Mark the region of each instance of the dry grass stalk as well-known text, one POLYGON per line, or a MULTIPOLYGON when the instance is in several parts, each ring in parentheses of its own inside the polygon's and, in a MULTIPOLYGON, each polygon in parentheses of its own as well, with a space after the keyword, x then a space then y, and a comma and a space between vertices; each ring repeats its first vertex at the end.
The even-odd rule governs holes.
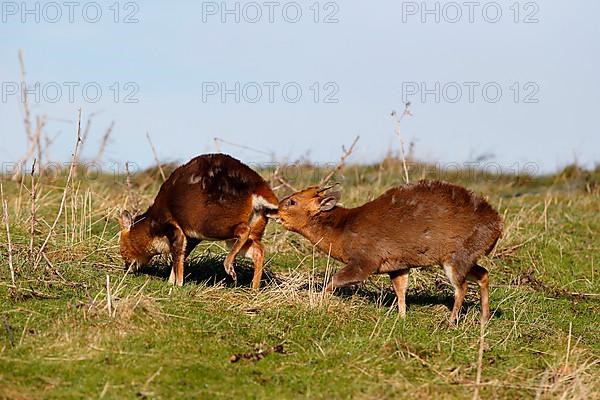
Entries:
POLYGON ((159 160, 157 152, 154 145, 153 144, 150 137, 149 132, 147 132, 146 135, 148 141, 151 147, 154 157, 156 163, 162 178, 163 182, 167 181, 166 180, 166 177, 161 164, 159 160))
POLYGON ((100 112, 96 112, 89 114, 89 115, 85 125, 85 128, 81 136, 82 138, 82 142, 80 152, 83 153, 84 146, 85 146, 91 130, 92 122, 93 118, 100 112))
POLYGON ((100 144, 99 149, 94 159, 94 162, 99 163, 100 163, 102 159, 109 139, 113 131, 115 123, 116 122, 112 121, 111 124, 105 132, 101 140, 100 144))
POLYGON ((143 397, 155 397, 153 392, 149 392, 149 386, 160 374, 163 368, 162 366, 148 378, 144 384, 142 390, 140 390, 139 394, 143 397))
POLYGON ((283 186, 289 189, 294 192, 298 191, 297 189, 281 176, 280 169, 281 164, 279 162, 273 174, 273 179, 278 182, 283 186))
POLYGON ((41 144, 40 138, 44 120, 38 119, 38 125, 35 133, 32 128, 31 118, 31 114, 28 100, 26 82, 26 73, 22 50, 20 49, 18 53, 20 68, 21 90, 21 100, 23 108, 23 121, 25 129, 27 144, 27 152, 18 162, 17 170, 12 177, 12 181, 20 181, 23 176, 22 166, 35 154, 37 148, 39 155, 42 152, 40 148, 41 144))
POLYGON ((222 139, 218 137, 214 138, 216 148, 217 148, 218 152, 221 152, 220 144, 225 144, 242 149, 251 151, 257 153, 269 156, 269 157, 274 158, 273 155, 274 156, 272 152, 268 152, 248 146, 239 144, 222 139))
POLYGON ((18 54, 19 63, 20 67, 20 74, 22 89, 22 98, 24 110, 24 123, 27 137, 30 142, 33 141, 33 134, 31 124, 31 115, 28 101, 27 92, 26 90, 23 90, 23 85, 26 84, 26 75, 25 66, 24 62, 22 49, 19 49, 18 54))
POLYGON ((44 241, 39 250, 34 265, 34 269, 38 265, 42 257, 42 255, 62 215, 64 209, 68 191, 76 166, 75 162, 78 156, 79 148, 81 141, 81 109, 79 109, 76 136, 76 141, 71 159, 71 163, 60 204, 58 212, 54 221, 44 241))
POLYGON ((138 211, 138 198, 134 197, 133 186, 131 178, 131 173, 129 167, 129 163, 127 160, 125 163, 126 180, 127 196, 125 202, 124 209, 128 209, 130 200, 134 209, 134 213, 138 211))
POLYGON ((346 160, 352 153, 360 137, 361 136, 357 136, 354 140, 349 148, 347 149, 343 145, 342 148, 343 153, 340 160, 335 169, 334 169, 320 181, 319 185, 321 186, 325 184, 331 180, 333 176, 340 172, 344 169, 346 164, 346 160))
POLYGON ((36 215, 36 190, 35 177, 36 159, 34 159, 32 167, 31 176, 31 212, 30 219, 31 217, 30 226, 30 233, 29 254, 29 258, 30 262, 34 262, 34 252, 33 250, 35 234, 36 222, 37 222, 36 215))
POLYGON ((485 344, 485 328, 487 324, 482 319, 480 322, 480 327, 479 344, 477 364, 477 370, 473 400, 478 400, 480 397, 480 393, 479 395, 480 389, 482 376, 483 364, 483 359, 485 344))
POLYGON ((110 287, 110 277, 107 273, 106 278, 106 294, 107 309, 109 317, 113 317, 112 308, 112 303, 110 287))
MULTIPOLYGON (((42 169, 43 163, 42 159, 43 155, 42 136, 42 132, 45 126, 46 122, 45 117, 41 116, 36 116, 36 128, 34 136, 34 142, 33 146, 37 151, 37 159, 38 169, 40 174, 42 173, 42 169)), ((32 174, 33 176, 33 171, 32 174)))
POLYGON ((10 233, 10 228, 8 210, 8 202, 4 198, 3 184, 0 181, 0 197, 2 202, 3 210, 3 219, 5 224, 7 236, 8 254, 8 262, 9 266, 12 285, 14 287, 16 286, 15 277, 14 267, 13 262, 13 250, 10 233))
POLYGON ((395 125, 395 132, 399 139, 400 143, 400 154, 403 166, 405 176, 405 180, 408 185, 409 181, 408 169, 406 164, 406 160, 404 148, 404 140, 401 134, 401 123, 402 119, 406 116, 412 116, 412 112, 410 111, 410 107, 411 103, 409 102, 405 103, 405 108, 402 114, 399 117, 396 112, 392 111, 391 115, 394 119, 395 125))

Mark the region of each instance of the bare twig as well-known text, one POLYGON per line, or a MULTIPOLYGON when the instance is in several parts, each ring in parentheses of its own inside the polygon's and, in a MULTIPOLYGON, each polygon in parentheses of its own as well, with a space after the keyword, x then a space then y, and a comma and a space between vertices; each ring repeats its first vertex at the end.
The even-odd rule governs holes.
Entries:
POLYGON ((220 152, 220 147, 219 143, 227 144, 228 145, 239 148, 255 152, 260 154, 267 155, 273 158, 273 154, 272 152, 268 152, 248 146, 235 143, 216 137, 215 136, 214 140, 218 151, 220 152))
MULTIPOLYGON (((43 163, 42 156, 43 156, 42 133, 43 129, 45 125, 46 121, 44 116, 36 116, 36 128, 34 136, 34 142, 32 147, 37 149, 37 161, 39 173, 40 174, 42 173, 43 163)), ((35 164, 35 159, 34 162, 35 164)), ((33 171, 32 174, 33 176, 33 171)))
POLYGON ((112 303, 110 287, 110 277, 107 273, 106 278, 106 283, 107 303, 107 309, 109 317, 112 317, 112 303))
POLYGON ((230 357, 230 362, 233 363, 237 362, 242 359, 245 359, 257 361, 262 360, 266 356, 272 353, 276 353, 285 354, 283 343, 275 346, 269 348, 265 350, 258 348, 253 352, 249 353, 236 353, 230 357))
POLYGON ((12 181, 21 181, 23 174, 23 165, 35 154, 36 148, 36 140, 35 135, 32 129, 31 116, 27 93, 26 78, 25 63, 24 65, 23 53, 20 48, 18 54, 20 68, 21 90, 21 102, 23 106, 23 121, 25 129, 27 144, 27 153, 18 161, 16 173, 12 177, 12 181))
POLYGON ((149 392, 149 386, 160 374, 163 368, 162 366, 148 378, 143 386, 142 391, 141 389, 140 394, 145 395, 145 394, 150 395, 153 393, 149 392))
POLYGON ((486 322, 482 319, 480 323, 480 329, 479 344, 477 364, 477 373, 476 377, 475 388, 473 396, 473 400, 477 400, 480 398, 480 394, 479 394, 482 376, 483 363, 483 359, 485 343, 485 332, 486 322))
POLYGON ((112 121, 111 124, 106 131, 101 140, 98 152, 93 162, 100 163, 104 154, 109 138, 113 131, 115 123, 116 122, 112 121))
POLYGON ((564 367, 563 368, 563 372, 568 373, 569 371, 569 361, 571 350, 572 329, 572 323, 570 320, 569 327, 569 333, 568 337, 566 354, 564 367))
POLYGON ((94 113, 90 113, 87 119, 84 130, 81 136, 82 138, 82 142, 80 150, 81 154, 82 153, 85 145, 87 143, 87 139, 89 135, 91 130, 92 122, 93 118, 101 112, 92 112, 94 113))
POLYGON ((285 187, 296 193, 297 189, 282 177, 280 173, 280 166, 282 166, 278 163, 273 175, 274 180, 275 180, 285 187))
POLYGON ((22 89, 21 93, 24 111, 24 123, 27 137, 29 142, 33 141, 33 135, 31 123, 31 115, 28 100, 26 87, 23 86, 26 85, 26 73, 23 55, 22 49, 19 49, 18 54, 20 68, 21 88, 22 89))
POLYGON ((163 182, 166 181, 166 177, 163 170, 162 166, 159 160, 157 152, 152 142, 148 131, 146 134, 148 141, 150 145, 156 162, 163 181, 163 182))
POLYGON ((76 133, 76 141, 72 155, 71 159, 71 163, 68 174, 60 204, 59 210, 53 223, 42 245, 39 250, 34 264, 34 268, 37 266, 41 259, 44 251, 54 231, 63 212, 64 206, 65 204, 69 186, 71 182, 76 166, 75 162, 77 159, 79 148, 81 141, 81 109, 79 109, 78 116, 77 128, 76 133))
POLYGON ((413 116, 412 112, 410 110, 410 105, 412 104, 408 101, 405 105, 405 108, 403 112, 399 117, 396 111, 392 111, 391 115, 394 119, 395 125, 395 132, 398 137, 400 141, 400 154, 403 165, 405 176, 405 180, 408 185, 409 181, 408 169, 406 164, 406 160, 404 148, 404 142, 403 138, 401 134, 401 123, 402 119, 406 116, 413 116))
POLYGON ((30 233, 29 256, 30 263, 34 261, 34 250, 33 252, 35 234, 36 220, 36 192, 35 177, 36 159, 34 159, 32 167, 31 176, 31 210, 30 233))
POLYGON ((351 145, 347 150, 343 145, 342 148, 343 153, 338 164, 335 169, 334 169, 320 181, 319 185, 321 186, 325 184, 335 175, 341 171, 345 168, 346 160, 352 153, 360 137, 361 136, 357 136, 352 143, 351 145))
POLYGON ((127 160, 125 163, 126 180, 127 192, 126 202, 125 205, 125 209, 127 209, 127 204, 130 199, 132 199, 132 192, 133 194, 132 187, 131 176, 129 168, 129 163, 127 160))
POLYGON ((8 210, 8 202, 4 198, 4 193, 2 184, 0 181, 0 197, 2 202, 3 210, 3 219, 5 224, 7 236, 8 252, 8 261, 10 272, 11 279, 13 287, 16 287, 15 279, 15 275, 13 263, 13 251, 10 233, 10 228, 8 210))

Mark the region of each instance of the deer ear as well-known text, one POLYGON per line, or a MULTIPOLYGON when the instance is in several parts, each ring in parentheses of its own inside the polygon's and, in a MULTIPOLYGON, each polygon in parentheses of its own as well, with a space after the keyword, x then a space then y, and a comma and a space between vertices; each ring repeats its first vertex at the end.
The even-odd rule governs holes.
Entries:
POLYGON ((131 227, 133 224, 133 219, 131 215, 127 210, 123 210, 119 215, 118 220, 120 225, 123 230, 129 231, 131 227))
POLYGON ((337 203, 341 197, 341 196, 340 192, 334 192, 330 193, 320 201, 320 205, 319 209, 323 212, 332 210, 337 204, 337 203))

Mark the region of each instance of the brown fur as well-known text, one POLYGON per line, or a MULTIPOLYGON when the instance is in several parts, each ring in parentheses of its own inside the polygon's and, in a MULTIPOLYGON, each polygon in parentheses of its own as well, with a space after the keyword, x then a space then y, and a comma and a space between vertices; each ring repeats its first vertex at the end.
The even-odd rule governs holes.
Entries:
POLYGON ((489 319, 488 293, 488 272, 477 264, 477 260, 491 251, 501 234, 503 224, 500 216, 484 199, 461 187, 441 182, 422 181, 415 184, 390 189, 378 198, 359 207, 347 208, 336 206, 339 193, 328 194, 314 186, 290 195, 281 201, 276 215, 285 227, 306 237, 323 251, 347 265, 334 276, 327 289, 360 283, 373 273, 389 273, 398 298, 399 312, 405 314, 405 296, 409 269, 441 264, 455 289, 455 303, 450 322, 456 322, 466 289, 466 279, 475 280, 480 284, 482 301, 482 320, 489 319))
POLYGON ((120 236, 120 252, 127 266, 147 264, 154 255, 169 252, 174 256, 170 282, 183 285, 183 261, 201 240, 226 240, 235 239, 225 263, 226 271, 235 279, 233 263, 237 254, 241 251, 253 260, 255 270, 252 287, 259 288, 264 258, 264 249, 260 242, 268 220, 265 215, 266 210, 276 208, 278 199, 261 176, 240 161, 223 154, 210 154, 197 157, 174 171, 161 187, 153 203, 146 212, 132 219, 128 212, 123 212, 118 219, 122 228, 120 236))

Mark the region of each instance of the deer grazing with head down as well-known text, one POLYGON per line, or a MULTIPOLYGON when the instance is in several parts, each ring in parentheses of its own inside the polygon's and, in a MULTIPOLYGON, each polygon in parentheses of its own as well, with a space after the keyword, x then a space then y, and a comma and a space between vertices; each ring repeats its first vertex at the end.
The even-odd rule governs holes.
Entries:
POLYGON ((234 261, 239 252, 253 260, 254 268, 252 287, 256 289, 260 284, 264 259, 264 250, 260 241, 267 223, 266 211, 277 209, 278 199, 261 176, 243 163, 227 155, 221 154, 210 154, 197 157, 176 169, 162 185, 153 203, 144 214, 133 217, 125 210, 119 215, 120 231, 120 253, 126 264, 126 268, 137 268, 148 263, 154 255, 171 253, 173 259, 169 282, 182 287, 184 274, 184 260, 202 240, 227 240, 231 247, 224 263, 225 271, 236 281, 234 261))
POLYGON ((328 192, 331 188, 310 187, 280 200, 278 212, 268 212, 269 217, 278 219, 287 229, 301 234, 323 251, 347 265, 334 275, 326 290, 360 283, 373 274, 389 274, 397 299, 399 312, 404 318, 406 311, 405 295, 407 290, 409 269, 436 265, 441 265, 455 290, 454 303, 450 318, 450 325, 456 324, 467 290, 467 281, 476 281, 480 287, 482 323, 490 319, 488 271, 476 263, 479 258, 490 253, 502 233, 503 223, 498 213, 483 199, 464 188, 443 182, 422 181, 418 183, 392 188, 374 200, 355 208, 346 208, 336 205, 340 198, 339 192, 328 192))

